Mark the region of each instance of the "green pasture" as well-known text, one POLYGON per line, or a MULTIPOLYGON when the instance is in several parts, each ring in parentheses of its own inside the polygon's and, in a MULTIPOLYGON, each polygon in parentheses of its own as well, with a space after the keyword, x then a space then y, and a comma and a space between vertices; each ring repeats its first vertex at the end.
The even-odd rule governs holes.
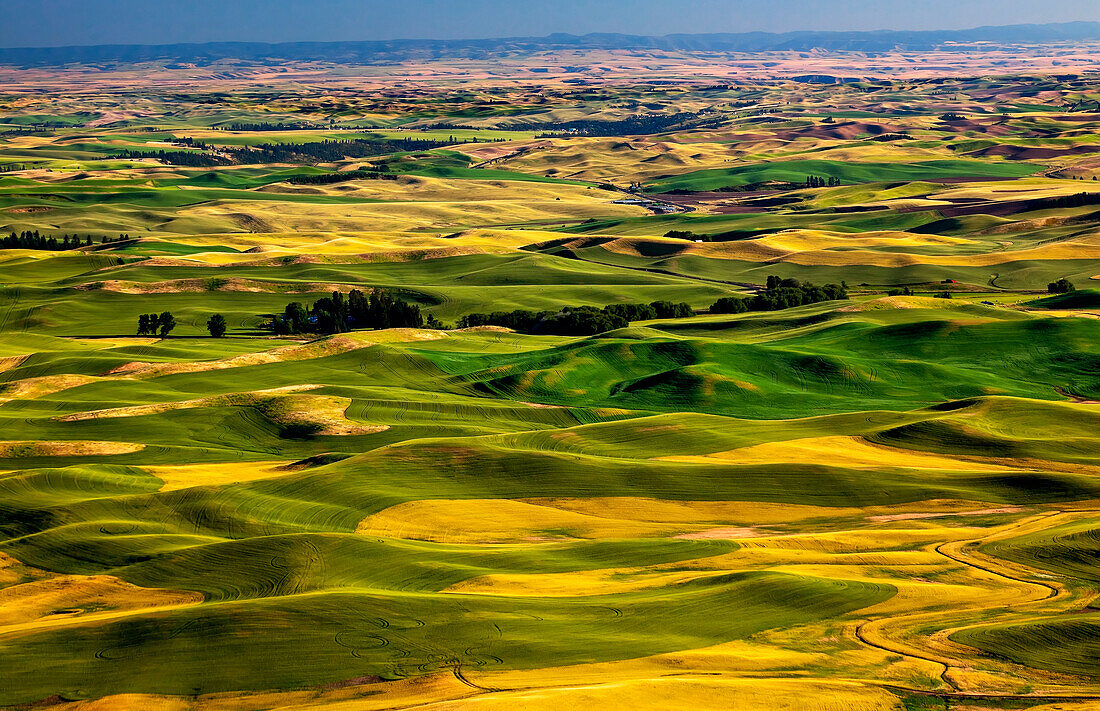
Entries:
POLYGON ((1095 612, 1051 618, 1040 618, 1032 621, 964 629, 952 635, 952 639, 975 647, 989 654, 1021 664, 1058 673, 1095 677, 1100 666, 1100 628, 1095 612))
POLYGON ((937 179, 965 177, 976 178, 996 177, 1017 178, 1038 172, 1038 166, 1028 164, 996 163, 971 160, 939 160, 905 163, 865 163, 807 159, 797 159, 760 163, 732 168, 695 171, 648 182, 647 189, 652 192, 664 193, 676 190, 697 191, 718 190, 722 188, 771 181, 794 183, 804 183, 808 176, 840 179, 845 184, 891 181, 933 181, 937 179))
POLYGON ((1065 524, 1026 536, 984 544, 983 552, 1056 574, 1066 581, 1074 585, 1081 581, 1087 586, 1094 586, 1100 579, 1100 572, 1094 564, 1100 552, 1100 529, 1095 520, 1088 519, 1065 524))
MULTIPOLYGON (((563 601, 550 598, 519 600, 477 596, 435 595, 369 586, 211 604, 199 608, 120 621, 114 624, 0 643, 0 653, 34 661, 9 675, 2 700, 9 702, 31 700, 47 685, 73 698, 97 697, 109 692, 144 691, 183 695, 237 690, 244 678, 264 689, 290 689, 343 680, 350 672, 393 679, 453 668, 472 670, 532 668, 543 664, 547 654, 567 664, 628 658, 742 638, 769 628, 815 621, 879 602, 891 594, 889 587, 855 582, 846 584, 778 574, 749 574, 718 577, 655 592, 608 596, 588 601, 563 601), (740 610, 736 618, 713 614, 716 608, 740 610), (310 664, 299 662, 307 654, 310 664)), ((349 569, 365 559, 390 559, 392 550, 349 539, 343 549, 349 569)), ((302 536, 285 562, 298 567, 313 554, 332 560, 331 550, 340 540, 323 540, 323 548, 302 536)), ((284 553, 275 540, 267 553, 256 551, 265 563, 284 553)))

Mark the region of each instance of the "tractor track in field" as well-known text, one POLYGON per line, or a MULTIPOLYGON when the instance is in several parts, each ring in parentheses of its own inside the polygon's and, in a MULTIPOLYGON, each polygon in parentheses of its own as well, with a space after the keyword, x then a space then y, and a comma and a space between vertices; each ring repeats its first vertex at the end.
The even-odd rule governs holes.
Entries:
POLYGON ((468 679, 463 673, 461 664, 457 664, 452 667, 452 673, 459 682, 473 689, 487 693, 494 693, 510 690, 498 688, 482 686, 468 679))
MULTIPOLYGON (((855 637, 864 645, 887 652, 932 663, 943 667, 943 671, 938 675, 940 679, 952 692, 936 692, 913 689, 906 687, 888 687, 923 695, 939 697, 984 699, 988 700, 999 699, 1026 699, 1035 697, 990 694, 986 695, 962 692, 958 690, 958 686, 947 676, 952 666, 945 661, 898 648, 891 648, 867 638, 864 627, 880 620, 899 619, 895 617, 861 622, 854 630, 855 637)), ((1030 605, 1051 600, 1061 594, 1063 590, 1051 584, 1014 576, 967 560, 961 556, 952 554, 942 549, 953 543, 961 547, 975 547, 990 536, 954 542, 947 542, 936 545, 933 549, 936 553, 956 563, 979 570, 991 575, 1018 583, 1040 587, 1048 591, 1044 597, 1026 601, 1022 605, 1030 605)), ((998 534, 1010 532, 1030 524, 1051 519, 1067 512, 1061 510, 1048 513, 1039 518, 1029 518, 1009 528, 1000 530, 998 534)), ((1068 697, 1066 698, 1092 699, 1100 697, 1068 697)))
POLYGON ((1055 586, 1045 583, 1012 576, 966 560, 946 552, 942 548, 947 545, 947 542, 934 547, 935 552, 949 559, 959 563, 985 572, 1006 579, 1021 583, 1043 587, 1048 590, 1048 594, 1044 597, 1037 600, 1029 601, 1027 604, 1049 600, 1059 595, 1061 590, 1055 586))
POLYGON ((951 667, 945 662, 929 657, 898 649, 893 649, 872 641, 865 636, 864 629, 865 626, 875 621, 868 620, 861 623, 855 628, 854 633, 858 641, 867 646, 893 655, 895 654, 910 658, 917 659, 938 665, 944 668, 937 677, 946 685, 952 689, 957 689, 954 683, 947 678, 947 674, 951 667))
POLYGON ((9 306, 0 316, 0 331, 7 330, 7 326, 13 320, 16 308, 18 304, 21 293, 20 288, 16 286, 11 288, 9 306))

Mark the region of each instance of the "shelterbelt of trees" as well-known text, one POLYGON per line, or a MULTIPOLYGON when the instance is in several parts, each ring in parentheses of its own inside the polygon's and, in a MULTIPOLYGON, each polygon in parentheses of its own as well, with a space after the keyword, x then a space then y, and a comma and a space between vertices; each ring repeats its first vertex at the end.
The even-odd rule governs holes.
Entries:
POLYGON ((367 170, 356 170, 314 175, 296 175, 288 178, 287 182, 294 185, 325 185, 351 181, 372 179, 381 180, 396 180, 400 177, 396 174, 367 170))
POLYGON ((754 311, 774 311, 826 301, 848 300, 847 285, 843 282, 839 284, 826 284, 820 287, 809 283, 803 283, 795 279, 783 279, 777 276, 768 276, 764 291, 752 297, 727 297, 720 299, 710 307, 710 314, 733 314, 754 311))
POLYGON ((400 328, 439 328, 443 326, 430 315, 425 319, 418 305, 405 302, 382 290, 373 290, 368 296, 359 290, 352 290, 346 298, 342 293, 334 291, 331 296, 320 298, 308 309, 298 301, 287 305, 283 314, 273 316, 271 325, 275 333, 282 335, 309 333, 331 334, 348 332, 354 328, 371 329, 400 328))
POLYGON ((452 136, 447 140, 412 138, 387 139, 380 137, 348 139, 344 140, 332 139, 299 143, 265 143, 252 146, 215 146, 191 139, 180 139, 175 142, 191 150, 161 150, 157 151, 123 150, 117 154, 120 158, 131 159, 153 158, 172 165, 188 167, 212 167, 236 164, 307 163, 321 163, 394 154, 432 150, 472 142, 476 139, 458 139, 452 136))
POLYGON ((540 131, 537 137, 542 138, 570 137, 579 135, 588 136, 609 136, 650 135, 667 132, 675 129, 682 130, 690 128, 705 128, 719 124, 723 117, 706 111, 696 112, 687 111, 673 114, 654 113, 628 117, 620 120, 607 120, 585 119, 561 122, 537 123, 527 123, 522 125, 523 129, 540 131))
MULTIPOLYGON (((432 315, 425 316, 417 304, 409 303, 384 290, 376 289, 367 294, 355 289, 347 295, 337 292, 317 300, 308 308, 300 302, 293 302, 271 319, 271 329, 278 335, 343 333, 355 329, 416 328, 443 329, 447 327, 432 315)), ((632 322, 659 319, 687 318, 697 314, 689 304, 655 300, 649 304, 639 303, 612 304, 600 308, 588 305, 567 306, 555 311, 518 310, 465 314, 455 324, 459 328, 494 326, 509 328, 522 333, 569 336, 587 336, 627 327, 632 322)), ((846 284, 827 284, 822 287, 770 275, 765 289, 753 297, 727 297, 719 300, 707 310, 713 314, 732 314, 753 311, 773 311, 825 301, 848 299, 846 284)))
MULTIPOLYGON (((42 235, 38 230, 17 233, 13 231, 7 236, 0 238, 0 249, 28 249, 44 251, 62 251, 94 246, 95 242, 92 235, 85 235, 83 241, 78 234, 64 234, 60 239, 54 235, 42 235)), ((101 236, 98 243, 105 244, 128 240, 130 236, 121 234, 116 238, 101 236)))
POLYGON ((565 307, 558 311, 540 311, 516 310, 508 312, 475 313, 462 316, 457 323, 460 328, 483 326, 500 326, 527 333, 551 335, 578 336, 591 335, 625 327, 631 322, 663 318, 682 318, 694 315, 693 309, 687 303, 674 303, 666 301, 656 301, 649 304, 612 304, 601 309, 591 306, 575 306, 565 307))
MULTIPOLYGON (((166 311, 159 314, 142 314, 138 316, 137 335, 156 336, 166 339, 178 324, 172 312, 166 311)), ((206 322, 206 327, 211 336, 215 338, 222 338, 228 332, 228 324, 223 314, 215 312, 206 322)))

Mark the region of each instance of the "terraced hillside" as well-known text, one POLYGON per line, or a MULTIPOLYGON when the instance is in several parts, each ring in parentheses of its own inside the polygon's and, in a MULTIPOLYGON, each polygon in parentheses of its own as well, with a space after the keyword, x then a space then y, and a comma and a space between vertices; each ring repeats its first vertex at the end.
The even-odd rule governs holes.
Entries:
POLYGON ((790 80, 716 85, 699 56, 674 87, 611 70, 582 86, 554 73, 536 84, 521 70, 457 81, 444 64, 397 90, 385 80, 331 97, 357 77, 314 69, 235 94, 197 69, 172 89, 132 80, 134 69, 60 71, 72 89, 55 92, 56 75, 4 68, 19 79, 0 99, 0 687, 0 707, 62 709, 743 709, 1091 709, 1100 704, 1100 298, 1100 218, 1094 76, 904 78, 823 86, 790 80))

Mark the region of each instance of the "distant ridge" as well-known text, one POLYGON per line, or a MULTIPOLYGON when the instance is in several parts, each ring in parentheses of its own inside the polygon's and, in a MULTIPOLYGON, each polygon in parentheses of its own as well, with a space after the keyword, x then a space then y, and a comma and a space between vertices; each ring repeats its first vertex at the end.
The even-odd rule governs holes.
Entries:
POLYGON ((991 48, 1014 44, 1040 44, 1069 41, 1100 40, 1100 21, 1033 25, 989 26, 963 30, 921 31, 817 32, 710 34, 677 34, 660 37, 600 33, 581 36, 558 34, 540 37, 462 40, 400 40, 349 42, 300 42, 275 44, 235 42, 158 45, 111 45, 0 49, 0 64, 27 66, 153 62, 209 63, 229 59, 260 63, 287 61, 324 61, 347 64, 371 64, 421 58, 489 58, 503 54, 570 49, 618 49, 729 52, 802 51, 808 50, 879 52, 901 49, 915 51, 930 50, 950 44, 988 43, 991 48))

